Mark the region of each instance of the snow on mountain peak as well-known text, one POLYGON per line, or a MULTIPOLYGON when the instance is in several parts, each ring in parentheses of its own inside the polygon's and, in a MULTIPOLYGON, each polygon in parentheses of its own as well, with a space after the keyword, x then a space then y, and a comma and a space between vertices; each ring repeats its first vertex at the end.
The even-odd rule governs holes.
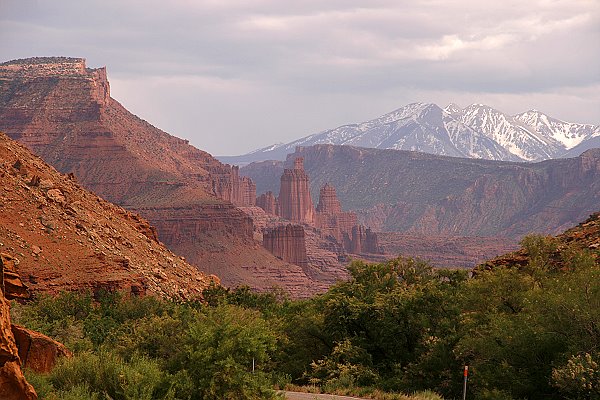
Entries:
POLYGON ((449 114, 456 114, 462 112, 463 109, 458 105, 455 103, 450 103, 449 105, 444 108, 444 111, 449 114))
POLYGON ((316 133, 283 145, 279 144, 263 148, 252 153, 253 160, 279 159, 299 145, 306 146, 321 144, 347 145, 385 149, 412 150, 441 155, 511 161, 536 161, 560 157, 569 153, 570 149, 596 147, 595 143, 600 135, 600 126, 570 123, 553 118, 535 109, 514 115, 510 115, 481 103, 474 103, 464 108, 452 103, 443 109, 433 103, 416 102, 407 105, 368 121, 346 125, 316 133))

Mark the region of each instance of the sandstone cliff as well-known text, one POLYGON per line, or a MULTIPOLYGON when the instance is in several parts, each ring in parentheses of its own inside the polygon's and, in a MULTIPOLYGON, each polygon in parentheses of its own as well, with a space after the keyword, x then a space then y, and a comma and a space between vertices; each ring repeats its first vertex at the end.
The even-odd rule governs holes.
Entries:
MULTIPOLYGON (((446 157, 406 151, 370 149, 328 145, 317 145, 299 149, 286 160, 288 167, 296 157, 303 157, 307 174, 312 177, 310 190, 316 190, 327 182, 335 186, 339 199, 346 208, 358 213, 359 221, 377 231, 409 232, 421 235, 470 236, 502 236, 517 238, 529 232, 558 233, 576 223, 600 208, 600 149, 592 149, 576 158, 543 161, 539 163, 516 163, 446 157)), ((266 164, 262 162, 258 169, 251 165, 242 168, 242 173, 257 181, 257 191, 272 190, 278 182, 269 183, 254 174, 265 172, 266 164)), ((281 172, 281 164, 271 163, 271 168, 281 172)))
POLYGON ((263 235, 263 244, 265 248, 277 257, 285 261, 302 267, 306 267, 308 263, 306 250, 305 233, 303 227, 299 225, 287 224, 289 225, 281 225, 274 228, 268 228, 263 235))
POLYGON ((304 170, 302 157, 299 157, 295 159, 293 168, 285 169, 280 179, 280 186, 278 199, 279 205, 279 215, 289 221, 310 224, 314 223, 314 207, 311 196, 309 178, 304 170))
POLYGON ((274 215, 279 215, 279 210, 278 201, 273 192, 269 191, 262 194, 256 199, 256 205, 264 210, 267 214, 274 215))
POLYGON ((7 288, 20 297, 26 296, 27 289, 20 286, 18 277, 34 292, 57 292, 63 290, 92 289, 122 289, 136 294, 149 293, 175 298, 185 299, 200 296, 203 289, 216 279, 202 273, 176 256, 157 241, 155 231, 141 217, 103 200, 82 188, 70 178, 59 173, 22 146, 0 133, 0 251, 8 253, 1 256, 3 288, 7 288), (18 274, 15 266, 18 262, 18 274))
POLYGON ((4 290, 0 290, 0 399, 7 400, 33 400, 37 399, 37 395, 34 389, 26 380, 21 369, 21 361, 11 326, 9 304, 4 295, 4 290))
MULTIPOLYGON (((248 207, 255 205, 256 187, 250 179, 239 176, 238 168, 220 163, 209 154, 193 147, 187 141, 171 136, 130 113, 110 96, 110 88, 104 68, 94 69, 87 68, 84 59, 60 58, 33 58, 0 64, 0 130, 24 144, 61 172, 72 173, 84 187, 113 202, 140 213, 158 228, 158 238, 201 270, 218 274, 226 286, 247 283, 260 290, 278 285, 295 293, 299 283, 310 288, 310 280, 293 266, 275 258, 254 241, 251 221, 232 205, 248 207), (253 275, 259 262, 266 273, 253 275)), ((112 262, 113 256, 94 256, 89 260, 92 265, 101 257, 103 262, 112 262)))

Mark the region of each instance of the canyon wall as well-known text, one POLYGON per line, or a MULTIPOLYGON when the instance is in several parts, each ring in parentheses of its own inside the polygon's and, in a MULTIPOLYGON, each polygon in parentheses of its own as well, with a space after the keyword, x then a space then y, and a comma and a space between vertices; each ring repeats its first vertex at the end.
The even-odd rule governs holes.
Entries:
POLYGON ((303 227, 299 225, 286 224, 272 228, 268 228, 263 234, 263 246, 274 255, 282 260, 302 267, 306 267, 308 263, 307 257, 305 237, 305 232, 303 227))
MULTIPOLYGON (((52 57, 10 61, 0 65, 0 130, 24 144, 62 173, 72 173, 80 184, 108 200, 140 213, 157 227, 160 240, 200 269, 221 276, 223 285, 231 286, 247 284, 261 291, 278 285, 298 297, 313 292, 311 288, 323 290, 323 286, 312 282, 299 267, 282 261, 273 256, 255 241, 251 221, 235 206, 250 207, 256 204, 256 187, 251 179, 239 176, 238 167, 221 163, 209 154, 193 147, 185 140, 174 137, 132 114, 111 97, 105 68, 88 69, 83 58, 52 57)), ((112 263, 113 257, 105 251, 81 262, 87 267, 112 263)), ((160 272, 144 278, 144 282, 164 284, 162 267, 160 272)), ((103 228, 94 226, 93 233, 103 228)), ((123 259, 124 266, 133 264, 123 259)), ((86 225, 87 233, 93 230, 86 225)))
MULTIPOLYGON (((600 208, 600 149, 592 149, 575 158, 550 160, 537 163, 517 163, 447 157, 408 151, 372 149, 329 145, 298 147, 295 153, 289 155, 286 165, 290 165, 296 157, 303 157, 306 173, 311 176, 311 190, 317 190, 326 183, 333 185, 342 204, 357 214, 359 222, 377 231, 413 233, 420 235, 479 237, 503 236, 515 240, 530 232, 554 234, 569 228, 600 208)), ((242 168, 242 173, 261 183, 259 188, 275 186, 276 180, 270 184, 254 173, 273 175, 263 171, 269 167, 281 172, 281 165, 261 163, 258 168, 252 165, 242 168)))
POLYGON ((256 205, 264 210, 267 214, 274 215, 279 215, 279 210, 278 201, 273 192, 269 191, 264 193, 257 197, 256 201, 256 205))

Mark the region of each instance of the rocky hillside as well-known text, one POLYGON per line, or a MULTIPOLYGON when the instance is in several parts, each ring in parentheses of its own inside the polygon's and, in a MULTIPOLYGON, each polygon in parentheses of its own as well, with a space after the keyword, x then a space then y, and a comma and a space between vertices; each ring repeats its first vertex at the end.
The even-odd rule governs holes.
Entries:
MULTIPOLYGON (((548 256, 548 263, 561 268, 565 267, 565 255, 568 255, 573 249, 582 250, 587 250, 597 265, 600 264, 600 212, 596 212, 583 222, 553 238, 548 238, 553 245, 548 256)), ((496 258, 479 265, 477 269, 491 269, 499 267, 521 267, 525 266, 529 263, 531 256, 525 248, 518 251, 507 254, 496 258)))
POLYGON ((218 278, 202 273, 159 243, 154 229, 142 218, 102 199, 82 188, 73 176, 62 175, 24 147, 0 132, 0 252, 10 255, 18 265, 20 277, 33 293, 85 289, 119 289, 141 294, 145 293, 180 299, 198 297, 211 282, 218 282, 218 278))
POLYGON ((324 131, 284 144, 276 144, 241 156, 220 157, 223 161, 241 164, 266 160, 285 160, 287 154, 294 152, 297 146, 309 146, 317 144, 347 145, 367 148, 409 150, 447 156, 509 161, 538 161, 570 155, 577 156, 586 148, 597 147, 597 139, 600 135, 600 126, 566 122, 551 117, 536 110, 532 110, 515 115, 510 115, 482 104, 473 104, 464 109, 452 104, 443 109, 436 104, 422 103, 413 103, 369 121, 345 125, 324 131))
POLYGON ((317 288, 301 269, 277 259, 254 241, 252 220, 235 206, 253 206, 254 188, 250 181, 239 178, 236 167, 222 164, 207 153, 193 147, 183 140, 170 135, 131 114, 110 96, 110 88, 105 68, 91 69, 86 67, 84 58, 52 58, 20 59, 0 64, 0 128, 12 138, 24 144, 61 172, 74 174, 82 186, 107 199, 143 216, 158 228, 159 239, 173 251, 184 256, 201 270, 219 275, 225 285, 247 284, 259 290, 279 286, 294 294, 317 288))
MULTIPOLYGON (((304 157, 305 168, 311 179, 311 192, 315 193, 327 181, 335 186, 342 205, 345 209, 357 211, 362 222, 378 231, 412 232, 427 235, 468 236, 500 236, 516 237, 531 232, 557 233, 572 226, 600 208, 600 149, 589 150, 577 158, 550 160, 538 163, 514 163, 438 156, 415 152, 358 148, 348 146, 317 145, 309 147, 302 147, 288 157, 287 166, 298 156, 304 157)), ((241 173, 256 181, 258 193, 275 189, 278 183, 265 178, 274 175, 270 173, 262 175, 266 168, 282 169, 284 164, 260 163, 242 168, 241 173)))

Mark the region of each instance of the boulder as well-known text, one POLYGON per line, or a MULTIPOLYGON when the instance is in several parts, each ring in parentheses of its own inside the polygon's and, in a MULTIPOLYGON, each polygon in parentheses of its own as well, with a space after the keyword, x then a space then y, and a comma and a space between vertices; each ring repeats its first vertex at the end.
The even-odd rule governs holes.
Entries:
POLYGON ((9 303, 0 291, 0 399, 5 400, 32 400, 37 399, 37 395, 34 389, 26 380, 21 369, 21 365, 17 346, 15 342, 11 327, 9 308, 9 303))
POLYGON ((33 331, 21 326, 12 324, 11 328, 18 350, 18 354, 21 361, 21 367, 31 369, 36 372, 41 373, 47 373, 51 371, 60 357, 72 358, 72 353, 62 344, 38 332, 33 331))

